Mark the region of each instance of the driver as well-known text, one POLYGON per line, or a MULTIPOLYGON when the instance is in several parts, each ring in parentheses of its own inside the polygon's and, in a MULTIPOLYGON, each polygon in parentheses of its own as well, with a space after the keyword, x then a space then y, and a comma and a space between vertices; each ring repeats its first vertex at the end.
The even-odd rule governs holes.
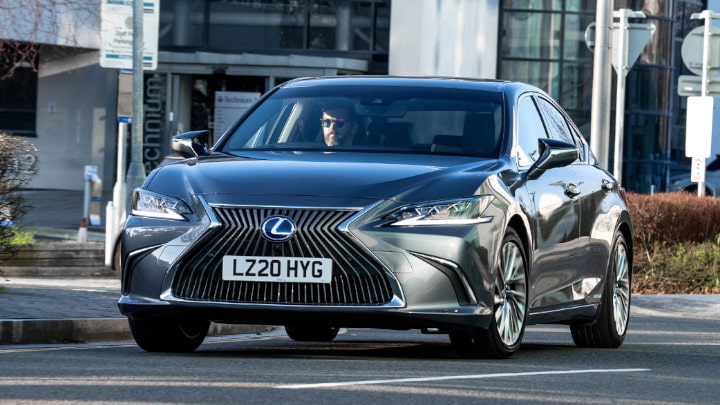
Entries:
POLYGON ((321 121, 322 130, 325 143, 329 146, 346 145, 352 144, 353 139, 358 130, 358 125, 357 120, 351 112, 350 108, 346 106, 339 106, 329 106, 323 110, 321 121))

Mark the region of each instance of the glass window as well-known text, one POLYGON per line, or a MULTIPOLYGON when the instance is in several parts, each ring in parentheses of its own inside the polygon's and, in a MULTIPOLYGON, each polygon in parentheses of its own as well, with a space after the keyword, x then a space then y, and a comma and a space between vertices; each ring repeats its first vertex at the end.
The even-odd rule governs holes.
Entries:
POLYGON ((593 54, 587 47, 585 39, 585 32, 588 26, 595 21, 595 16, 591 14, 567 14, 565 17, 563 39, 563 58, 570 60, 586 60, 591 63, 593 58, 593 54))
POLYGON ((424 153, 495 157, 499 156, 503 130, 503 117, 500 94, 474 91, 401 87, 326 86, 322 87, 302 87, 281 89, 260 105, 235 131, 221 150, 231 153, 242 153, 254 149, 293 150, 326 150, 331 147, 335 150, 365 150, 378 152, 411 153, 424 153))
POLYGON ((531 95, 521 98, 518 105, 517 126, 518 162, 519 166, 524 167, 532 165, 539 157, 539 139, 548 137, 542 120, 531 95))
POLYGON ((562 15, 558 13, 542 13, 517 11, 503 13, 503 29, 501 33, 500 51, 502 57, 514 57, 526 59, 533 58, 560 58, 561 32, 562 15))
POLYGON ((239 52, 248 51, 306 49, 350 52, 357 51, 387 54, 389 41, 390 2, 386 0, 363 1, 357 0, 331 1, 311 0, 170 0, 161 2, 161 24, 159 42, 161 49, 178 47, 199 49, 208 48, 214 52, 228 50, 239 52))
POLYGON ((554 98, 559 98, 560 92, 560 64, 552 62, 540 61, 510 60, 503 60, 501 63, 501 69, 503 78, 522 82, 533 85, 544 90, 554 98))
POLYGON ((545 121, 551 138, 575 144, 575 142, 569 127, 562 113, 557 110, 550 102, 543 98, 538 97, 538 104, 543 117, 545 121))
MULTIPOLYGON (((0 131, 9 133, 20 136, 36 136, 36 112, 37 84, 38 80, 37 73, 31 67, 22 67, 16 69, 11 76, 0 81, 0 131)), ((0 77, 6 73, 3 69, 0 73, 0 77)))
POLYGON ((667 111, 671 108, 669 104, 672 97, 669 86, 658 86, 657 83, 669 83, 671 79, 671 71, 669 68, 663 69, 655 67, 651 68, 647 66, 637 65, 629 72, 626 87, 626 111, 633 110, 656 111, 667 111))
POLYGON ((562 0, 503 0, 503 7, 510 9, 519 9, 542 10, 561 10, 562 0))
POLYGON ((209 5, 208 42, 213 48, 242 50, 303 48, 303 34, 306 15, 304 3, 288 3, 279 1, 231 2, 219 0, 211 0, 209 5))
POLYGON ((201 2, 190 0, 176 0, 172 1, 162 1, 160 4, 160 26, 158 34, 158 45, 163 48, 172 47, 182 47, 197 48, 202 47, 204 43, 205 9, 206 2, 201 2))
POLYGON ((594 13, 596 8, 596 0, 566 0, 566 7, 565 5, 567 11, 582 12, 586 12, 590 11, 594 13))
POLYGON ((560 82, 560 95, 556 99, 566 110, 573 109, 586 109, 590 111, 592 99, 592 74, 593 68, 592 64, 570 63, 564 63, 561 74, 562 79, 560 82))
POLYGON ((642 11, 648 16, 668 15, 668 6, 677 0, 615 0, 615 9, 619 9, 624 8, 632 10, 642 11))

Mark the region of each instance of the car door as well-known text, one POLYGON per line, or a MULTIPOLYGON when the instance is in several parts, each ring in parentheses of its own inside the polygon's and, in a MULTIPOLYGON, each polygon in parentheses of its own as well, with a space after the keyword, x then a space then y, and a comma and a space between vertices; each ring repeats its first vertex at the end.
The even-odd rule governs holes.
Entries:
MULTIPOLYGON (((589 149, 577 130, 565 113, 557 106, 546 98, 539 97, 538 101, 543 117, 550 125, 552 136, 567 142, 576 144, 580 150, 581 157, 571 165, 567 167, 569 182, 578 218, 578 254, 574 264, 572 284, 571 288, 567 289, 567 300, 571 302, 593 301, 600 296, 598 289, 606 268, 607 258, 607 250, 590 241, 600 235, 596 231, 604 226, 597 221, 602 221, 603 199, 608 190, 614 186, 612 178, 607 172, 590 163, 589 149)), ((609 229, 611 234, 615 229, 609 229)))
MULTIPOLYGON (((524 187, 526 194, 523 198, 527 198, 525 205, 529 209, 534 235, 534 245, 532 249, 532 271, 529 277, 534 295, 530 297, 530 310, 534 310, 566 304, 572 297, 570 290, 576 276, 576 263, 578 252, 580 213, 574 193, 572 176, 567 167, 555 167, 547 170, 527 180, 524 187)), ((543 118, 538 107, 538 97, 527 94, 518 99, 517 116, 516 120, 517 152, 516 160, 521 171, 528 170, 540 155, 538 139, 543 138, 559 138, 551 128, 552 123, 543 118)))
POLYGON ((577 289, 578 295, 589 302, 596 302, 601 298, 602 288, 602 281, 606 274, 611 248, 620 211, 617 206, 617 193, 619 185, 611 174, 598 166, 586 143, 576 128, 571 126, 574 136, 581 147, 583 158, 570 167, 575 178, 579 179, 578 186, 580 192, 578 199, 581 215, 578 270, 579 284, 577 289))

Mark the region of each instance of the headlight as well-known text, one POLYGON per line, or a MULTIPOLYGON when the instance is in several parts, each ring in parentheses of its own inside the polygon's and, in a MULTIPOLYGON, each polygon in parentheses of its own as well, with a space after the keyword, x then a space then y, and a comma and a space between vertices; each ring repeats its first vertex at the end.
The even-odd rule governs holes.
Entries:
POLYGON ((183 214, 190 214, 191 210, 186 204, 178 199, 156 193, 143 189, 136 189, 133 194, 132 205, 132 215, 155 218, 179 220, 186 220, 183 214))
POLYGON ((454 200, 432 202, 403 207, 383 218, 392 221, 391 226, 416 226, 439 225, 464 225, 488 222, 493 218, 482 215, 486 209, 495 198, 491 195, 485 195, 483 196, 454 200))

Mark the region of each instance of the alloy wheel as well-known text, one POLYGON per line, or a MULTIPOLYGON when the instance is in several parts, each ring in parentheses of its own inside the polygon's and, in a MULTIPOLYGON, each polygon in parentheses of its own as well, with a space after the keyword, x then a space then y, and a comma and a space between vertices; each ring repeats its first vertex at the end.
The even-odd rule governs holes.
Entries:
POLYGON ((615 256, 615 276, 613 294, 613 314, 617 333, 622 336, 625 332, 628 323, 630 308, 630 280, 629 263, 627 255, 627 251, 624 244, 618 244, 615 256))
POLYGON ((526 268, 522 251, 514 241, 508 241, 502 248, 500 271, 495 301, 496 307, 495 318, 498 334, 505 346, 512 346, 516 344, 522 333, 525 320, 527 291, 526 268))

